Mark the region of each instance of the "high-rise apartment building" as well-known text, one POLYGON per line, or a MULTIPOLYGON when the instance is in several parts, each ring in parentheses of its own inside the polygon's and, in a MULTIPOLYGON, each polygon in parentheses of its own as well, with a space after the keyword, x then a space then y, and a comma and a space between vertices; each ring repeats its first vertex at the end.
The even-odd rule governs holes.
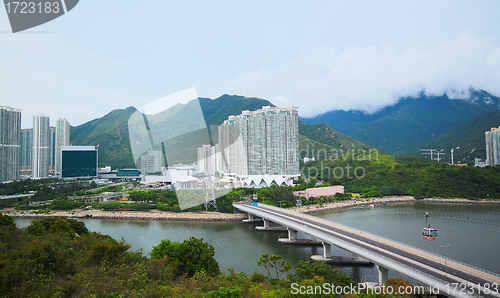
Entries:
POLYGON ((485 132, 486 150, 486 164, 487 166, 491 166, 500 165, 500 127, 496 128, 493 128, 492 127, 490 131, 485 132))
POLYGON ((21 110, 3 106, 0 109, 0 182, 12 181, 20 178, 20 168, 19 166, 20 150, 21 114, 21 110))
POLYGON ((55 171, 60 173, 61 169, 61 146, 70 146, 70 126, 68 121, 62 117, 56 121, 55 134, 55 171))
POLYGON ((52 126, 49 126, 49 171, 50 173, 54 173, 55 165, 55 150, 56 128, 52 126))
POLYGON ((20 168, 21 172, 31 172, 32 170, 32 164, 33 142, 33 129, 23 129, 21 130, 20 153, 20 168))
POLYGON ((265 106, 263 108, 252 112, 244 111, 239 115, 229 117, 218 129, 218 138, 219 142, 215 156, 220 155, 219 162, 215 161, 216 170, 228 173, 235 173, 241 175, 299 175, 298 108, 292 106, 280 108, 265 106))
POLYGON ((50 162, 50 139, 49 128, 50 118, 42 114, 39 114, 33 117, 33 136, 32 171, 32 175, 34 179, 44 178, 48 177, 50 162))
POLYGON ((163 164, 163 160, 162 153, 161 151, 150 150, 145 153, 145 154, 141 156, 141 172, 144 173, 152 173, 161 172, 163 164))
POLYGON ((203 171, 211 173, 214 173, 216 169, 215 148, 215 146, 207 145, 202 145, 202 147, 198 149, 198 171, 203 171))

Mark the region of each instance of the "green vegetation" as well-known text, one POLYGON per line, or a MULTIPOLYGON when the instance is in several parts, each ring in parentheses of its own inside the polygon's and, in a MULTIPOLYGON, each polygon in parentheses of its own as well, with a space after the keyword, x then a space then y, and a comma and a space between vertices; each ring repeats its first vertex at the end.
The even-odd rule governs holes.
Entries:
MULTIPOLYGON (((446 95, 440 96, 427 96, 422 93, 416 98, 402 98, 395 105, 387 107, 372 114, 368 114, 358 111, 331 111, 311 119, 301 119, 311 124, 325 123, 334 129, 350 136, 362 142, 390 153, 399 154, 428 142, 455 127, 477 117, 499 109, 500 99, 482 90, 471 90, 471 97, 465 100, 451 100, 446 95)), ((484 139, 484 131, 482 134, 484 139)))
POLYGON ((349 155, 345 158, 323 160, 307 163, 301 173, 306 175, 327 181, 332 185, 343 185, 346 192, 362 193, 364 197, 370 197, 384 195, 412 195, 417 198, 430 197, 478 199, 483 198, 500 199, 500 167, 477 168, 473 167, 459 167, 415 157, 395 157, 378 152, 378 158, 374 155, 349 155))
MULTIPOLYGON (((327 265, 319 262, 301 262, 297 265, 296 272, 276 278, 273 272, 270 277, 257 273, 250 274, 236 273, 231 269, 227 274, 221 274, 217 261, 213 258, 214 250, 212 246, 201 239, 191 238, 181 243, 164 240, 154 248, 150 258, 143 256, 141 252, 129 252, 130 246, 122 241, 117 241, 108 236, 88 231, 82 223, 75 220, 59 218, 52 218, 39 221, 34 220, 31 225, 24 229, 18 229, 11 218, 0 214, 0 275, 1 279, 0 288, 3 297, 204 297, 297 297, 291 293, 291 284, 295 282, 305 286, 320 286, 326 282, 341 286, 356 284, 352 279, 327 265)), ((259 263, 276 272, 284 274, 290 269, 290 265, 279 256, 264 254, 259 263)))
POLYGON ((454 148, 454 163, 460 162, 466 164, 473 165, 475 156, 484 160, 486 156, 485 132, 490 130, 491 128, 500 126, 500 111, 495 111, 477 117, 444 133, 438 137, 416 148, 401 153, 401 155, 412 156, 417 156, 421 155, 420 148, 433 148, 439 150, 443 149, 445 154, 442 161, 451 163, 451 157, 450 150, 454 148))

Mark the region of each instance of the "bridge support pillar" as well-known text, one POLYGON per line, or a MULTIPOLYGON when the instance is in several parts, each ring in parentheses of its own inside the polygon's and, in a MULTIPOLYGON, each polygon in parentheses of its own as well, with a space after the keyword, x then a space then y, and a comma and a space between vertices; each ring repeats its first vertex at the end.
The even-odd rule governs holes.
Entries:
POLYGON ((388 269, 383 267, 379 265, 376 265, 377 269, 378 269, 379 279, 379 284, 381 285, 385 283, 388 279, 388 269))
POLYGON ((294 230, 290 228, 287 228, 288 232, 288 239, 291 241, 295 240, 295 236, 297 232, 297 231, 294 230))
POLYGON ((363 260, 360 256, 354 253, 352 253, 353 259, 355 261, 363 260))
POLYGON ((252 221, 255 219, 253 214, 249 213, 248 214, 248 218, 251 222, 252 221))
POLYGON ((269 226, 269 220, 267 219, 263 219, 264 228, 268 228, 269 226))
POLYGON ((323 255, 325 259, 330 258, 331 258, 331 244, 324 242, 322 242, 322 243, 324 250, 323 255))

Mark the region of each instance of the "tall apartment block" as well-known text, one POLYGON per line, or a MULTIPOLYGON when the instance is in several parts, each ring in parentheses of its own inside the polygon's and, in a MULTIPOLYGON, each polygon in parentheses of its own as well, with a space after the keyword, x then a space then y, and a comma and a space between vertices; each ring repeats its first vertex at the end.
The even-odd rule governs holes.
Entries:
POLYGON ((145 154, 141 156, 141 172, 146 173, 150 173, 161 172, 163 164, 163 159, 162 152, 160 151, 150 150, 145 153, 145 154))
POLYGON ((32 171, 32 164, 33 142, 33 129, 21 129, 20 153, 20 168, 21 172, 27 172, 31 173, 32 171))
POLYGON ((34 179, 44 178, 48 177, 50 162, 50 152, 51 148, 50 143, 50 132, 49 128, 50 118, 42 114, 39 114, 33 117, 33 139, 32 168, 32 175, 34 179))
POLYGON ((70 146, 70 124, 65 118, 61 118, 56 121, 55 134, 55 162, 54 164, 55 168, 55 172, 60 173, 61 169, 61 146, 70 146))
POLYGON ((56 128, 52 126, 49 126, 49 171, 50 173, 54 173, 55 171, 55 148, 56 128))
POLYGON ((0 182, 4 182, 16 180, 20 178, 20 168, 19 166, 20 150, 21 114, 21 110, 3 106, 0 109, 0 182))
POLYGON ((496 128, 491 128, 491 130, 485 132, 486 150, 486 164, 487 166, 491 166, 500 165, 500 127, 496 128))
POLYGON ((220 156, 215 163, 218 171, 222 171, 226 173, 235 173, 239 175, 295 175, 299 174, 298 108, 291 106, 280 108, 265 106, 263 108, 252 112, 244 110, 241 115, 231 116, 218 127, 218 143, 215 156, 220 156))
POLYGON ((198 154, 198 171, 205 171, 210 173, 214 173, 216 170, 215 148, 215 146, 207 145, 206 145, 202 145, 202 147, 198 149, 197 156, 198 154))

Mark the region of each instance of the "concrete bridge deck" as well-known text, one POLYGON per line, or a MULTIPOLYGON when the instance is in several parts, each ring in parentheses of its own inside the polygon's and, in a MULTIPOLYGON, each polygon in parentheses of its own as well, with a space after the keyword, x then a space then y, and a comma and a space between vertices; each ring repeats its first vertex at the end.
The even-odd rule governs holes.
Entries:
POLYGON ((486 272, 413 248, 382 238, 315 217, 284 209, 259 203, 258 207, 243 203, 233 203, 234 207, 253 216, 257 216, 263 219, 264 227, 269 226, 269 220, 288 228, 289 239, 293 240, 296 232, 300 231, 322 242, 324 249, 324 258, 330 258, 331 245, 335 245, 353 253, 353 254, 376 264, 379 271, 379 284, 387 281, 387 274, 389 269, 413 279, 421 283, 438 289, 440 294, 455 297, 500 297, 500 276, 486 272))

